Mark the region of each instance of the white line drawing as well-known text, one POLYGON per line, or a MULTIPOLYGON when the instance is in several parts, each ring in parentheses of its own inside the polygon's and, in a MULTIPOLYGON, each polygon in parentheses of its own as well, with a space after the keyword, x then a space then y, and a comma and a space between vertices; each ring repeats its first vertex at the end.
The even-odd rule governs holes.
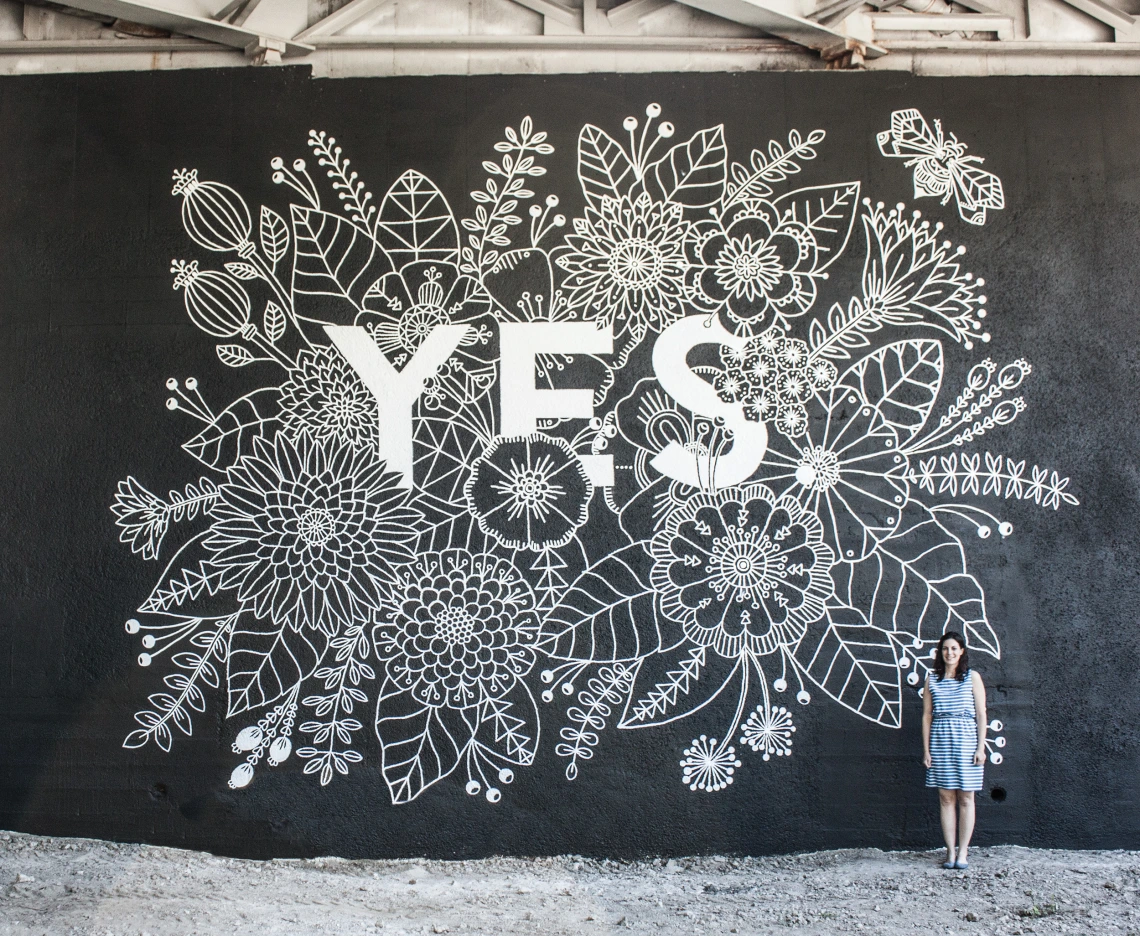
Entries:
MULTIPOLYGON (((229 785, 244 788, 263 770, 297 762, 323 786, 365 760, 378 762, 393 804, 407 804, 451 775, 491 804, 539 754, 544 721, 560 723, 551 748, 575 782, 600 750, 621 757, 623 733, 691 718, 702 726, 678 757, 678 778, 694 792, 725 793, 749 766, 792 756, 793 708, 821 695, 878 726, 900 727, 905 689, 921 687, 934 643, 947 626, 965 632, 975 652, 1000 657, 1000 641, 967 540, 1014 534, 1003 505, 1078 506, 1067 476, 1000 452, 993 437, 1027 410, 1028 361, 973 363, 955 395, 945 342, 973 351, 989 342, 987 296, 938 221, 863 197, 860 181, 804 180, 826 134, 793 132, 733 162, 721 125, 680 135, 654 103, 622 124, 629 143, 590 123, 578 134, 578 194, 536 191, 553 146, 528 116, 495 144, 469 218, 457 218, 445 193, 419 171, 407 170, 376 200, 336 139, 313 130, 306 141, 318 168, 276 157, 268 165, 288 203, 252 209, 236 189, 181 168, 173 185, 196 256, 172 261, 173 283, 192 322, 215 342, 220 364, 250 374, 247 392, 217 409, 207 402, 206 379, 169 378, 167 408, 199 424, 184 445, 188 478, 163 498, 133 475, 120 482, 111 507, 120 538, 140 558, 166 564, 125 628, 140 639, 139 666, 169 665, 123 746, 170 749, 177 733, 192 734, 195 716, 223 699, 237 762, 229 785)), ((981 225, 987 209, 1002 207, 1000 185, 957 140, 913 111, 896 112, 879 146, 915 166, 916 196, 956 197, 965 220, 981 225)), ((1006 739, 996 736, 988 755, 999 764, 1006 739)))
POLYGON ((983 157, 965 155, 967 147, 952 133, 944 133, 940 120, 935 119, 933 132, 919 110, 911 108, 892 112, 890 129, 879 133, 876 138, 883 156, 907 159, 905 166, 914 168, 913 180, 915 197, 939 197, 944 206, 953 196, 961 218, 971 224, 984 225, 989 209, 1000 210, 1005 204, 1002 182, 996 175, 980 168, 983 157))

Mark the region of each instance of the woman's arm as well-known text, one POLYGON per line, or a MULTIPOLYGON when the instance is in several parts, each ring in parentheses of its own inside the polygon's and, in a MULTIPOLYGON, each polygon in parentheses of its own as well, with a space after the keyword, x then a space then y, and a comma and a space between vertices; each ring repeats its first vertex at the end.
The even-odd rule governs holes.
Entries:
POLYGON ((929 769, 932 764, 930 749, 930 739, 933 716, 933 707, 929 679, 928 677, 923 696, 923 706, 922 727, 924 756, 923 761, 924 766, 929 769))
POLYGON ((972 679, 972 688, 977 722, 978 744, 974 757, 974 764, 979 766, 985 764, 986 754, 985 742, 987 727, 986 697, 984 685, 980 674, 975 671, 971 673, 972 679))

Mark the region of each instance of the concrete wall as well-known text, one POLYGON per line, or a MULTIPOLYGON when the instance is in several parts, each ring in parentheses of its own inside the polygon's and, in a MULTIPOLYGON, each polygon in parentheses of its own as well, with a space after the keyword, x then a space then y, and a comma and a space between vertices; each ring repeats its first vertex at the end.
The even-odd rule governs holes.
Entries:
POLYGON ((915 79, 874 74, 321 80, 290 70, 5 79, 0 90, 7 144, 0 155, 0 328, 0 660, 0 827, 153 842, 245 855, 758 853, 853 845, 926 845, 938 840, 933 792, 923 787, 917 687, 942 628, 964 629, 988 689, 991 729, 977 841, 1071 847, 1136 846, 1136 435, 1129 401, 1136 382, 1137 86, 1131 79, 915 79), (505 208, 497 198, 524 141, 537 167, 505 208), (625 154, 629 114, 657 141, 651 154, 625 154))

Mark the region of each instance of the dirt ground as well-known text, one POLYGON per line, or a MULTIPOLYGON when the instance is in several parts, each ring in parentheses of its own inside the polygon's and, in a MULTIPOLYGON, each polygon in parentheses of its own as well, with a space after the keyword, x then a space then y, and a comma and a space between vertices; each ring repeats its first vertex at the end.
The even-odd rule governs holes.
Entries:
POLYGON ((305 860, 246 861, 166 848, 0 833, 0 936, 216 936, 300 936, 304 934, 543 934, 799 934, 932 932, 942 934, 1140 934, 1140 852, 1041 851, 1008 846, 973 850, 968 872, 946 872, 939 867, 940 854, 847 850, 767 858, 707 858, 626 863, 567 857, 534 860, 498 859, 470 862, 305 860))

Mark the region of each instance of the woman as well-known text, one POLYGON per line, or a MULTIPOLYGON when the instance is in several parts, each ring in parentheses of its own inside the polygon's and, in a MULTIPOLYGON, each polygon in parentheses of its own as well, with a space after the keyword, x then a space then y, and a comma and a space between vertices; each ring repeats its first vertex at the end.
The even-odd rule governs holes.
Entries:
POLYGON ((982 788, 985 757, 986 714, 985 689, 980 675, 970 669, 966 642, 961 634, 947 630, 939 640, 923 698, 923 718, 924 764, 927 769, 926 786, 939 788, 941 824, 947 851, 944 869, 968 869, 968 848, 975 822, 974 792, 982 788))

